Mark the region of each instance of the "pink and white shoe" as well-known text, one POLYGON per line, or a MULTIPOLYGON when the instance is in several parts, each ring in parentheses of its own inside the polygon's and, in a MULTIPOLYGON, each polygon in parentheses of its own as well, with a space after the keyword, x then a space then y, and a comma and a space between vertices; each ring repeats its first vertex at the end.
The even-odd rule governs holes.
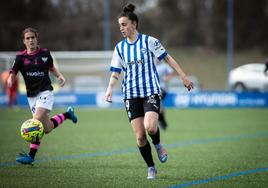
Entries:
POLYGON ((156 145, 155 146, 156 150, 158 155, 158 157, 161 163, 165 163, 167 161, 168 157, 167 153, 165 149, 161 143, 160 143, 156 145))

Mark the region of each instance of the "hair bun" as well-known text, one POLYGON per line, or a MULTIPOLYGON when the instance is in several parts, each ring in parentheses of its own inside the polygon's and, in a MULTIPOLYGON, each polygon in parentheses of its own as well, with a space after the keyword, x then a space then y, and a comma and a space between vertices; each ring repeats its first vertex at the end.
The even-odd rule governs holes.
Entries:
POLYGON ((134 11, 136 7, 132 4, 128 4, 128 5, 124 7, 123 12, 126 12, 124 13, 129 12, 134 12, 134 11))

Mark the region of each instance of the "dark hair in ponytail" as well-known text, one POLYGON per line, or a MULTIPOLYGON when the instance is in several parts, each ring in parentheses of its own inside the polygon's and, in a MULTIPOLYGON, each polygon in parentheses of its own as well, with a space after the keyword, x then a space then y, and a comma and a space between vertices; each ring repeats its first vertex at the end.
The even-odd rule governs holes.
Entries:
POLYGON ((126 5, 123 9, 123 11, 119 14, 118 18, 125 17, 126 17, 133 22, 134 21, 135 21, 137 25, 136 28, 137 30, 138 26, 138 22, 139 22, 137 15, 134 12, 134 11, 136 7, 133 4, 130 4, 126 5))

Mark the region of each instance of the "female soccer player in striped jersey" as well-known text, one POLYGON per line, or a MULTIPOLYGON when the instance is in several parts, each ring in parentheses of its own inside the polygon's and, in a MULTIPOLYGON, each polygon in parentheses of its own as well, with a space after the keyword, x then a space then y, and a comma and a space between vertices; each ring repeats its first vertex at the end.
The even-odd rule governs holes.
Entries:
POLYGON ((148 167, 148 174, 147 179, 155 179, 157 171, 153 160, 150 143, 148 141, 146 137, 146 131, 150 137, 155 147, 160 161, 162 163, 166 162, 168 157, 166 151, 160 141, 160 132, 157 124, 160 105, 160 98, 161 92, 159 79, 154 61, 155 57, 160 61, 164 60, 176 71, 183 81, 185 87, 190 91, 193 87, 193 83, 188 79, 186 75, 174 59, 169 55, 165 49, 157 39, 147 35, 138 32, 138 17, 134 12, 135 6, 129 3, 123 10, 118 19, 119 27, 124 39, 115 46, 110 69, 112 73, 110 79, 105 96, 105 100, 112 103, 112 97, 113 89, 122 70, 124 73, 124 78, 122 84, 122 92, 126 110, 135 135, 137 144, 141 154, 148 167))
MULTIPOLYGON (((41 48, 38 45, 38 33, 36 29, 32 28, 26 28, 22 33, 22 39, 26 49, 22 51, 17 54, 8 79, 8 86, 13 86, 15 78, 18 72, 20 71, 24 79, 26 87, 27 93, 27 97, 30 108, 34 119, 41 121, 44 127, 46 135, 61 124, 67 119, 73 120, 73 124, 77 122, 77 118, 72 107, 68 107, 66 112, 56 115, 50 118, 50 112, 52 109, 54 101, 53 89, 49 75, 49 71, 58 79, 61 86, 64 86, 65 82, 65 79, 58 69, 54 66, 52 57, 50 53, 47 49, 41 48)), ((23 153, 16 157, 16 161, 22 164, 33 164, 35 156, 41 142, 41 140, 30 144, 30 150, 29 154, 23 153)))

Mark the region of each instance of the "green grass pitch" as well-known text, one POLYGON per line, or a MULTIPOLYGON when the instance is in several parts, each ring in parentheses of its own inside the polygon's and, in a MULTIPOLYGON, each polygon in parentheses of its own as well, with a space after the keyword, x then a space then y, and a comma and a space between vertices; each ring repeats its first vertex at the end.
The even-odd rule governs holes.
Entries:
MULTIPOLYGON (((158 171, 157 179, 152 181, 147 180, 147 168, 138 151, 132 128, 128 122, 126 112, 120 109, 97 109, 75 108, 79 119, 78 125, 74 125, 69 121, 67 121, 48 135, 45 135, 33 166, 25 166, 15 163, 15 157, 22 150, 28 151, 28 145, 20 136, 20 126, 23 121, 31 117, 28 108, 15 111, 0 108, 0 152, 0 187, 58 187, 93 187, 108 188, 135 187, 139 188, 160 187, 228 187, 245 188, 268 187, 268 109, 168 109, 166 113, 169 124, 167 131, 161 131, 161 139, 166 147, 169 157, 167 163, 161 165, 157 158, 155 150, 152 146, 153 155, 158 171)), ((62 110, 57 109, 52 111, 52 116, 62 110)))

